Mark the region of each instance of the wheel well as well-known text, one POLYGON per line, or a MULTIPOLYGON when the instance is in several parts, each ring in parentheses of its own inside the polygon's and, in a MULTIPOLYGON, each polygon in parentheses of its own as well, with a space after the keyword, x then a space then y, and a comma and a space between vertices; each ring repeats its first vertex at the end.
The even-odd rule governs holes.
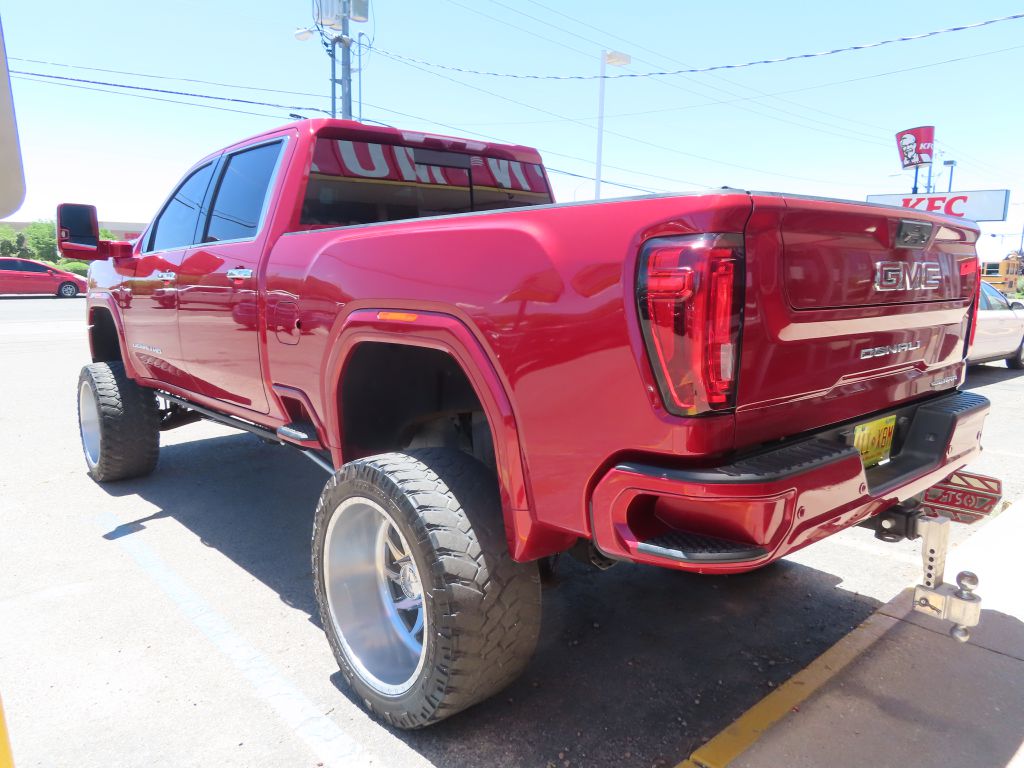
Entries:
POLYGON ((385 452, 427 447, 449 447, 464 450, 491 468, 495 468, 494 448, 490 429, 482 406, 467 376, 452 356, 440 350, 405 345, 365 341, 355 348, 343 371, 338 403, 341 416, 342 450, 346 460, 385 452))
POLYGON ((109 311, 101 308, 96 308, 91 311, 90 320, 90 343, 93 362, 109 362, 122 361, 121 349, 116 325, 109 311))

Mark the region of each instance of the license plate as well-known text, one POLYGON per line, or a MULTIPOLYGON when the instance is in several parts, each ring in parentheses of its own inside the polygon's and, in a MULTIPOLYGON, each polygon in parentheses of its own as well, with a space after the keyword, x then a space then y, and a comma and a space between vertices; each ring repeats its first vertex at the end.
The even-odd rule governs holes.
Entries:
POLYGON ((854 445, 861 454, 864 468, 874 466, 888 459, 890 455, 896 420, 896 415, 890 415, 856 426, 854 433, 854 445))

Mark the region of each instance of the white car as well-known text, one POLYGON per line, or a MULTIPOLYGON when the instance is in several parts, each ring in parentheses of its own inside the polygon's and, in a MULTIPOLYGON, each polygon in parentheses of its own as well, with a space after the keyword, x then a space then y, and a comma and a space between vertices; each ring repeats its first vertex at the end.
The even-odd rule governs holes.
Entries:
POLYGON ((982 282, 978 315, 978 324, 973 343, 969 349, 968 362, 972 364, 1005 359, 1009 368, 1024 369, 1024 304, 1019 301, 1010 302, 1005 296, 988 283, 982 282))

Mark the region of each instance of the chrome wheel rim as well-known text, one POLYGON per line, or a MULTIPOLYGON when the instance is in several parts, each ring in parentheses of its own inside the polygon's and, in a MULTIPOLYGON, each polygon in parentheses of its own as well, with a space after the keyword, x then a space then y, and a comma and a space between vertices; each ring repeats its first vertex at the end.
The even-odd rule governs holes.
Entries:
POLYGON ((79 413, 80 431, 84 451, 87 462, 90 467, 95 467, 99 460, 100 452, 100 421, 98 408, 91 388, 87 382, 83 381, 80 386, 78 409, 79 413))
POLYGON ((331 624, 350 664, 362 680, 383 695, 400 695, 411 688, 422 669, 425 657, 423 644, 427 623, 422 582, 410 548, 391 517, 379 504, 365 497, 351 497, 337 506, 326 531, 322 566, 326 597, 331 624))
POLYGON ((62 295, 66 297, 72 297, 76 295, 77 291, 76 287, 70 284, 65 284, 61 289, 62 295))

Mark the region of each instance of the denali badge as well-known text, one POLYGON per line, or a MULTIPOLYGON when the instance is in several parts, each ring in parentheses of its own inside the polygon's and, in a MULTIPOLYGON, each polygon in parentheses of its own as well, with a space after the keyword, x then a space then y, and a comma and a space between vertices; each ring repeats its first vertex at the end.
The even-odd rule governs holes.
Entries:
POLYGON ((897 344, 863 349, 860 352, 860 359, 866 359, 917 350, 921 347, 921 340, 910 342, 905 342, 897 344))
POLYGON ((940 287, 942 282, 942 272, 938 262, 923 262, 908 264, 901 262, 881 261, 876 263, 876 270, 874 280, 874 289, 879 291, 916 290, 934 290, 940 287))

